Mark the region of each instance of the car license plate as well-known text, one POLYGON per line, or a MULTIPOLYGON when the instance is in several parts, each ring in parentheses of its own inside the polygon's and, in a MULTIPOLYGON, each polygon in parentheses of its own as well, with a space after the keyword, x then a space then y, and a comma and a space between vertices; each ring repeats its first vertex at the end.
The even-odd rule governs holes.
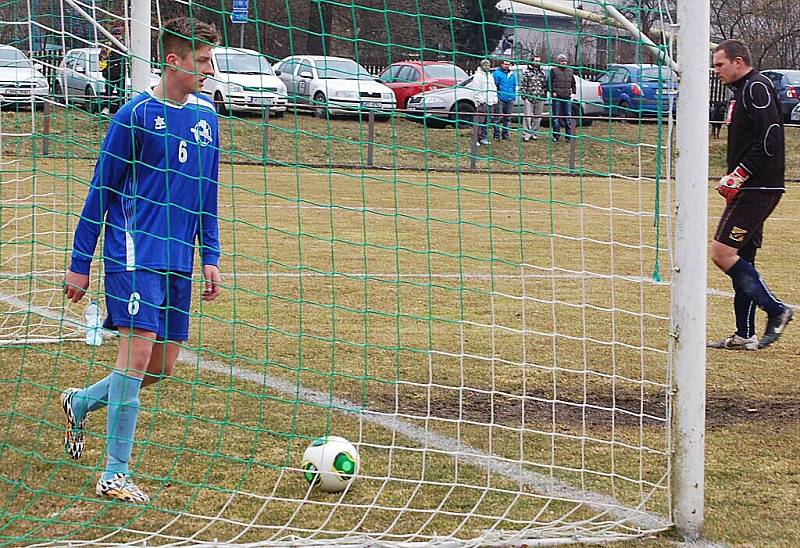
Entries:
POLYGON ((382 106, 380 102, 364 102, 363 104, 365 108, 381 108, 381 106, 382 106))
POLYGON ((271 106, 273 104, 273 100, 272 98, 260 97, 252 97, 250 101, 252 103, 251 104, 271 106))

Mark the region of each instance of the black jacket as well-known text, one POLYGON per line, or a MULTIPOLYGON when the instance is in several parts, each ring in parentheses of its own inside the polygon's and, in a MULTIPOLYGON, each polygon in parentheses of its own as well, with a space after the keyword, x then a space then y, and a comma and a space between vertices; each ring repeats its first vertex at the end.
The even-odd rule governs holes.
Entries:
POLYGON ((727 162, 729 173, 741 165, 750 175, 743 188, 784 190, 785 152, 783 118, 777 94, 771 81, 754 69, 730 86, 734 93, 728 137, 727 162))
POLYGON ((548 86, 551 93, 554 97, 564 99, 569 99, 572 94, 576 92, 576 86, 574 74, 571 68, 558 66, 553 66, 550 71, 548 82, 548 86))

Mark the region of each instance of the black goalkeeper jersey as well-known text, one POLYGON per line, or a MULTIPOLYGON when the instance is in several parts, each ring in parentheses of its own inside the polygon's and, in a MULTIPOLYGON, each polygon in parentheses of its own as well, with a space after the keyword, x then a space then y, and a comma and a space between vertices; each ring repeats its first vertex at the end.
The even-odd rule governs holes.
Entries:
POLYGON ((745 76, 730 86, 734 93, 729 109, 729 123, 727 157, 728 174, 734 171, 737 166, 741 166, 751 175, 741 188, 745 189, 784 190, 785 152, 783 118, 777 94, 770 80, 754 69, 745 76))

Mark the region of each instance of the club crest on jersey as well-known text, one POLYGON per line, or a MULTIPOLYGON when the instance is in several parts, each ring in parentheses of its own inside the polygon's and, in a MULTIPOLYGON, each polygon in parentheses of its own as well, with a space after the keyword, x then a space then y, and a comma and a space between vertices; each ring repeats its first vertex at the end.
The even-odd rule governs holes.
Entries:
POLYGON ((191 130, 197 142, 200 146, 208 146, 213 140, 212 132, 210 124, 205 120, 200 119, 191 130))
POLYGON ((158 130, 166 128, 166 124, 164 118, 160 116, 156 116, 154 120, 154 129, 158 130))

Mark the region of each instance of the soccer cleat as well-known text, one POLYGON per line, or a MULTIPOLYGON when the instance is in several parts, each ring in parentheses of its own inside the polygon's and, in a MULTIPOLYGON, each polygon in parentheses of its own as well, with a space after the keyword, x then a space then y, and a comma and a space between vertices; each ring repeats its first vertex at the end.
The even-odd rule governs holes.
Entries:
POLYGON ((75 388, 68 388, 61 393, 60 398, 63 411, 66 417, 67 423, 64 439, 65 450, 71 458, 76 460, 80 458, 84 450, 85 434, 85 428, 87 421, 87 417, 84 417, 78 424, 72 410, 72 398, 79 390, 75 388))
POLYGON ((793 307, 785 306, 782 312, 777 315, 768 318, 766 328, 764 334, 760 340, 758 346, 759 349, 768 347, 779 339, 785 328, 793 318, 794 312, 793 307))
POLYGON ((150 501, 150 497, 134 484, 132 480, 125 474, 117 473, 112 478, 105 480, 101 476, 96 485, 96 494, 101 497, 126 502, 147 504, 150 501))
POLYGON ((747 338, 742 337, 735 333, 720 341, 707 343, 708 348, 735 350, 757 350, 759 346, 758 338, 754 336, 747 338))

